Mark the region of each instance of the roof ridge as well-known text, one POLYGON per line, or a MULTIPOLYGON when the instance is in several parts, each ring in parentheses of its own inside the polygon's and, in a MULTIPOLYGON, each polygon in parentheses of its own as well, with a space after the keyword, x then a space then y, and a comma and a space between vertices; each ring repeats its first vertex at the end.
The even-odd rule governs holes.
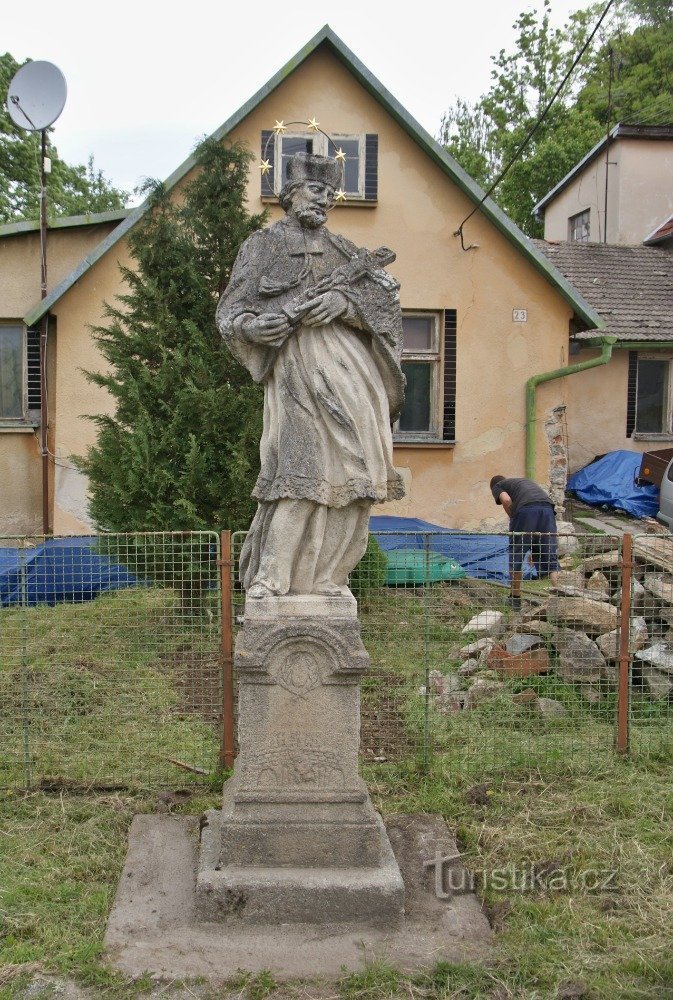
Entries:
MULTIPOLYGON (((484 192, 456 161, 406 110, 354 54, 326 23, 280 70, 211 135, 218 141, 227 135, 239 124, 296 69, 323 44, 327 44, 335 55, 399 125, 479 209, 505 237, 566 300, 577 314, 589 327, 601 329, 603 325, 601 318, 583 297, 490 198, 484 200, 484 192)), ((30 327, 102 256, 135 225, 150 206, 149 198, 128 215, 74 270, 25 316, 24 320, 30 327)), ((187 175, 196 163, 195 155, 191 154, 165 181, 164 186, 168 191, 187 175)))

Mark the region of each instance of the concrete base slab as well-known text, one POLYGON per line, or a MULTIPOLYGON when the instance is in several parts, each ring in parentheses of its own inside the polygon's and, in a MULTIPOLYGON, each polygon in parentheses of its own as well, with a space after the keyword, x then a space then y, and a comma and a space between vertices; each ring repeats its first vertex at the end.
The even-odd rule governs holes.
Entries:
POLYGON ((205 977, 214 983, 223 983, 241 970, 256 972, 269 969, 277 979, 339 976, 380 958, 406 973, 441 961, 488 961, 491 951, 491 930, 476 898, 471 892, 454 893, 450 887, 470 885, 457 871, 456 846, 442 818, 434 816, 393 816, 385 826, 406 887, 406 913, 403 929, 372 928, 362 924, 244 924, 232 917, 219 924, 200 922, 196 914, 196 886, 199 840, 199 819, 161 815, 135 816, 129 836, 129 850, 108 924, 105 943, 109 960, 117 968, 133 977, 148 972, 172 978, 205 977), (452 873, 449 879, 440 860, 440 880, 437 876, 438 859, 446 858, 452 873), (444 898, 436 896, 439 887, 444 898))
MULTIPOLYGON (((222 813, 213 811, 207 814, 209 822, 202 830, 199 866, 196 885, 196 912, 199 919, 216 922, 237 922, 258 924, 309 923, 365 923, 390 929, 401 927, 404 919, 404 884, 381 819, 377 816, 378 848, 375 866, 353 868, 267 865, 263 866, 241 864, 233 853, 230 863, 222 863, 221 841, 222 813)), ((323 854, 324 862, 331 857, 328 845, 323 854)))

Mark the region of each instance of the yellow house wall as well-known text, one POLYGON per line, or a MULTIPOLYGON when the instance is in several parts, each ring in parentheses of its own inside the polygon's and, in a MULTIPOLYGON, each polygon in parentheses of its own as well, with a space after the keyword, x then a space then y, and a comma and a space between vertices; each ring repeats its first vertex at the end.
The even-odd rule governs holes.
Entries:
MULTIPOLYGON (((525 381, 530 375, 565 364, 571 308, 495 228, 477 213, 466 226, 466 239, 480 247, 464 253, 453 233, 473 206, 331 53, 319 49, 234 131, 233 138, 244 140, 255 154, 248 192, 250 210, 260 211, 260 175, 257 164, 261 129, 271 127, 277 119, 306 121, 314 115, 327 132, 354 133, 376 132, 379 137, 378 206, 338 207, 330 216, 329 227, 363 246, 393 246, 399 258, 389 269, 400 281, 403 309, 456 309, 458 314, 457 439, 456 448, 399 446, 394 457, 410 488, 406 500, 376 509, 377 513, 409 513, 446 526, 465 527, 506 523, 488 493, 488 481, 494 473, 524 475, 525 381), (528 309, 527 324, 512 322, 512 309, 528 309)), ((57 305, 60 336, 57 450, 60 455, 81 454, 96 430, 80 414, 103 411, 110 405, 99 389, 84 382, 79 370, 101 364, 87 331, 87 323, 98 322, 101 299, 112 297, 118 286, 117 263, 121 247, 115 246, 57 305)), ((82 497, 82 484, 56 493, 55 526, 58 531, 87 529, 78 505, 82 497)), ((561 400, 560 383, 551 383, 539 389, 540 418, 561 400)), ((538 422, 538 479, 545 484, 549 465, 542 418, 538 422)), ((271 219, 281 216, 279 206, 272 206, 271 219)))
MULTIPOLYGON (((567 414, 570 471, 576 471, 592 460, 596 455, 619 449, 642 453, 653 449, 670 447, 670 441, 650 439, 636 440, 626 435, 628 376, 628 350, 615 349, 612 358, 608 364, 578 374, 567 379, 569 402, 567 414)), ((583 350, 572 361, 584 361, 596 356, 599 352, 595 350, 583 350)))
MULTIPOLYGON (((0 535, 31 535, 42 533, 42 466, 38 440, 39 430, 4 427, 0 424, 0 535)), ((29 232, 0 238, 0 319, 20 320, 40 298, 39 233, 29 232)), ((87 254, 114 228, 114 224, 104 224, 48 231, 48 270, 49 286, 53 287, 66 277, 83 257, 87 254)), ((55 409, 56 401, 55 389, 56 359, 55 342, 56 332, 52 330, 49 348, 48 372, 51 404, 55 409)), ((48 448, 53 451, 53 420, 48 448)), ((53 495, 53 471, 52 467, 50 494, 53 495)))
POLYGON ((83 455, 96 438, 96 426, 84 415, 113 413, 112 400, 104 390, 86 380, 83 371, 103 371, 105 363, 90 334, 89 326, 104 323, 103 304, 107 302, 113 304, 121 289, 119 265, 130 266, 131 261, 125 239, 121 240, 90 269, 55 305, 59 334, 59 358, 56 382, 57 407, 55 445, 56 465, 54 472, 54 532, 58 534, 85 533, 92 529, 87 513, 87 480, 72 464, 71 457, 83 455))

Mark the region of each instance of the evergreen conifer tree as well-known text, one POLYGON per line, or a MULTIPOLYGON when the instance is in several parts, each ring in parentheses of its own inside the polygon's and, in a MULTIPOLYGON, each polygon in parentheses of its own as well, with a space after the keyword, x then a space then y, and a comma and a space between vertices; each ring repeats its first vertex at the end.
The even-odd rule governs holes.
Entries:
POLYGON ((238 249, 245 238, 265 222, 265 214, 250 215, 246 209, 245 196, 250 154, 244 147, 208 139, 196 149, 196 174, 175 199, 156 183, 150 191, 151 208, 130 232, 129 242, 134 268, 121 268, 127 289, 115 305, 106 305, 107 325, 94 328, 94 337, 110 368, 106 373, 87 372, 88 379, 108 391, 116 404, 114 415, 91 415, 98 427, 97 442, 77 464, 89 476, 92 518, 100 529, 111 531, 203 530, 246 527, 256 504, 249 498, 258 468, 258 443, 261 431, 262 391, 223 347, 215 325, 217 299, 227 284, 238 249))

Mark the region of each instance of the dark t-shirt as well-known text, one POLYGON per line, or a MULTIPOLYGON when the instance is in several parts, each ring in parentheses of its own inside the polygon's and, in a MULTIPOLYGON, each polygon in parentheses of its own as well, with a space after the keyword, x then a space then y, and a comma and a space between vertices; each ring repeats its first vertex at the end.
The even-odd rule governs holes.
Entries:
POLYGON ((524 505, 545 503, 553 506, 549 496, 536 482, 523 478, 507 478, 494 485, 492 492, 496 503, 500 504, 499 495, 505 491, 511 498, 512 502, 511 515, 512 519, 524 505))

